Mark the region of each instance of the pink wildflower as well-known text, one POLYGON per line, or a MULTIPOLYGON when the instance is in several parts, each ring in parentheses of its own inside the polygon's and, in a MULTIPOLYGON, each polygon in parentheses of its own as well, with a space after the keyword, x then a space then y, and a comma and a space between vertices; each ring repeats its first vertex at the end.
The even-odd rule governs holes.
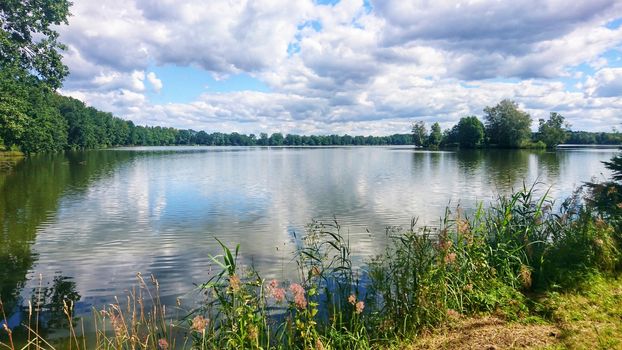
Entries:
POLYGON ((356 314, 359 314, 363 312, 365 305, 363 301, 358 301, 355 306, 355 310, 356 314))
POLYGON ((192 321, 192 329, 195 331, 199 332, 203 332, 206 328, 209 322, 209 320, 204 318, 202 315, 197 315, 192 321))
POLYGON ((278 288, 279 284, 277 280, 273 280, 269 283, 268 287, 268 291, 273 298, 279 303, 283 301, 285 298, 286 291, 282 288, 278 288))
POLYGON ((158 348, 161 350, 167 350, 169 349, 169 345, 166 339, 159 339, 158 342, 158 348))
POLYGON ((294 302, 298 308, 303 309, 305 309, 307 305, 307 301, 305 297, 305 291, 304 289, 301 285, 294 283, 289 286, 290 291, 294 294, 294 302))
POLYGON ((445 263, 448 264, 452 264, 456 259, 456 253, 452 252, 445 256, 445 263))
POLYGON ((295 294, 304 294, 305 292, 304 288, 299 284, 295 283, 292 283, 289 288, 292 293, 295 294))
POLYGON ((271 294, 274 299, 278 302, 282 302, 285 298, 285 293, 286 295, 285 289, 281 288, 275 288, 271 290, 271 294))

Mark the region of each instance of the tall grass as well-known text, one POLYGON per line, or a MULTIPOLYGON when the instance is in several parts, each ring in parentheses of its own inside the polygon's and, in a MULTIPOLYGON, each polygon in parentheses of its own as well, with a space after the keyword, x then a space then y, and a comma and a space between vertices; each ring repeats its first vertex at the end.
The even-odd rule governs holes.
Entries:
MULTIPOLYGON (((385 251, 364 264, 354 264, 348 237, 337 222, 314 222, 309 225, 294 258, 299 274, 297 281, 265 280, 254 268, 239 265, 239 246, 232 250, 220 242, 222 254, 211 258, 221 269, 199 288, 207 297, 203 306, 185 313, 178 305, 172 308, 186 317, 174 317, 159 300, 157 280, 145 281, 139 276, 139 286, 126 299, 95 312, 95 338, 89 340, 79 335, 85 334, 72 318, 72 306, 65 303, 64 312, 68 319, 69 341, 64 345, 73 349, 165 349, 182 348, 207 349, 364 349, 386 345, 412 337, 451 318, 482 313, 492 313, 507 319, 519 319, 531 314, 529 296, 535 292, 564 289, 579 285, 587 275, 613 273, 620 261, 620 233, 607 221, 607 217, 583 200, 579 191, 556 210, 546 194, 536 199, 534 187, 525 187, 508 196, 501 196, 487 208, 482 205, 468 216, 459 207, 453 212, 447 210, 443 220, 436 227, 420 227, 414 219, 407 229, 391 228, 385 233, 389 243, 385 251)), ((54 348, 33 327, 25 349, 54 348)), ((8 341, 0 344, 0 348, 17 349, 7 326, 8 341)))

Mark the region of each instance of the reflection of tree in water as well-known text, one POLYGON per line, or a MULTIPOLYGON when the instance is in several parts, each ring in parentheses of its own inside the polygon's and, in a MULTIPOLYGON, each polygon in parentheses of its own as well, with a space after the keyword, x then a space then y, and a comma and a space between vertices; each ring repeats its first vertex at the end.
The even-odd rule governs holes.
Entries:
POLYGON ((444 152, 416 151, 413 152, 412 167, 412 173, 420 177, 423 173, 431 176, 436 173, 438 173, 442 169, 441 164, 444 156, 444 152))
POLYGON ((0 172, 0 296, 9 312, 15 309, 20 292, 26 280, 26 275, 37 259, 36 254, 31 251, 31 246, 35 240, 38 227, 55 215, 60 199, 67 190, 80 191, 87 189, 90 183, 108 175, 118 166, 135 156, 130 152, 96 151, 94 152, 70 152, 66 154, 38 156, 24 159, 7 172, 0 172))
POLYGON ((558 152, 554 151, 552 152, 543 152, 538 154, 538 160, 539 164, 540 176, 539 180, 545 183, 550 185, 555 183, 558 178, 560 174, 560 164, 567 162, 567 154, 564 152, 558 152))
POLYGON ((457 161, 459 167, 462 172, 468 175, 473 175, 477 174, 479 170, 484 159, 484 150, 461 150, 455 153, 457 161))
MULTIPOLYGON (((73 315, 73 310, 72 306, 81 298, 80 294, 76 291, 76 283, 72 281, 70 277, 66 277, 61 274, 54 275, 52 283, 48 282, 44 286, 33 288, 31 292, 31 304, 33 308, 34 317, 38 316, 39 327, 45 329, 66 329, 68 325, 68 318, 65 312, 65 306, 73 315)), ((22 312, 28 313, 30 309, 26 307, 22 312)))
POLYGON ((517 185, 522 184, 523 180, 527 180, 529 168, 529 157, 533 152, 522 150, 487 150, 485 153, 485 159, 484 168, 482 172, 497 189, 510 189, 517 185))

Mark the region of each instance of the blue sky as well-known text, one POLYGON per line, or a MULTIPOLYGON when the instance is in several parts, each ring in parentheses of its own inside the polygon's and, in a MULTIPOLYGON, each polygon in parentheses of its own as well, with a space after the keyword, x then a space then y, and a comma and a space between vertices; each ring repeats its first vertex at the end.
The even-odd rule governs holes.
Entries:
POLYGON ((69 48, 63 59, 72 71, 61 92, 138 123, 211 131, 255 133, 268 132, 375 134, 407 132, 413 122, 421 120, 448 128, 465 115, 483 116, 482 109, 506 98, 513 99, 536 120, 556 111, 565 116, 574 129, 607 131, 622 125, 622 3, 614 0, 598 0, 574 2, 523 0, 500 2, 492 0, 466 1, 363 1, 359 0, 303 1, 244 1, 212 0, 208 6, 198 0, 179 3, 172 0, 105 0, 74 2, 69 25, 60 27, 61 39, 69 48))
POLYGON ((150 66, 147 70, 155 73, 158 78, 163 81, 163 87, 157 92, 152 90, 148 91, 149 100, 153 103, 188 103, 197 99, 200 95, 208 93, 223 93, 239 91, 248 91, 269 92, 270 88, 260 80, 247 73, 240 73, 228 75, 217 79, 210 73, 200 68, 171 65, 154 66, 150 66))

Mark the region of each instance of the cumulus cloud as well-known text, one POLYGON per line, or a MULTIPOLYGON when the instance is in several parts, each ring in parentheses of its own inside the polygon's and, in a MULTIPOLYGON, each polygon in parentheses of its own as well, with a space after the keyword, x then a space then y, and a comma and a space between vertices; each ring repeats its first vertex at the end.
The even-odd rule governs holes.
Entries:
POLYGON ((609 66, 604 54, 622 46, 622 27, 606 26, 614 19, 622 17, 622 4, 614 0, 582 2, 520 0, 509 3, 490 0, 468 1, 372 1, 370 6, 359 0, 342 0, 331 6, 317 4, 312 1, 215 1, 206 6, 198 0, 181 3, 170 0, 106 0, 102 2, 76 1, 69 26, 61 28, 61 39, 70 47, 64 58, 72 73, 65 85, 64 92, 139 123, 221 131, 385 134, 391 132, 407 132, 413 120, 439 121, 448 128, 465 114, 481 114, 483 108, 505 98, 515 99, 537 119, 555 110, 567 116, 576 129, 607 129, 622 122, 616 110, 621 107, 620 70, 609 66), (248 73, 270 87, 270 92, 240 91, 204 94, 192 102, 155 104, 145 96, 149 88, 156 92, 166 89, 167 83, 150 70, 153 65, 189 66, 209 72, 216 79, 225 80, 236 74, 248 73), (561 79, 574 79, 579 91, 561 79), (590 66, 596 73, 577 68, 590 66))
POLYGON ((151 85, 155 92, 161 92, 159 91, 163 88, 163 84, 161 80, 157 78, 156 74, 153 72, 149 72, 147 75, 147 79, 151 85))
POLYGON ((603 68, 597 72, 594 76, 587 79, 586 86, 586 91, 590 96, 607 97, 621 98, 622 94, 622 68, 603 68))

